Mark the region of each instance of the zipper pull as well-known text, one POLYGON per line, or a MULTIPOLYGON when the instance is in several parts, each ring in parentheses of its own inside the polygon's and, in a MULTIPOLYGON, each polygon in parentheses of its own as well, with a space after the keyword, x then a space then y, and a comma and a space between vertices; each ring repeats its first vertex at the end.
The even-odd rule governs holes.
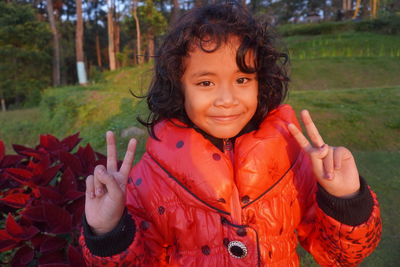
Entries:
POLYGON ((233 166, 234 162, 234 158, 233 145, 231 140, 227 138, 228 139, 223 139, 223 144, 224 154, 229 158, 232 163, 233 166))
POLYGON ((227 151, 232 151, 233 147, 232 142, 229 138, 225 138, 227 139, 223 139, 224 151, 224 152, 227 151))

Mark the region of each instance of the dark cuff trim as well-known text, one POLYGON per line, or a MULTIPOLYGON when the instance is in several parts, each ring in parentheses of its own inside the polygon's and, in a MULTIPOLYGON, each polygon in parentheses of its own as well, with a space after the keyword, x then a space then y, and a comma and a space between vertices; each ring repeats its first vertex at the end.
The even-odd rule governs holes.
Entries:
POLYGON ((95 235, 88 224, 84 215, 83 218, 83 228, 85 240, 87 246, 91 253, 96 256, 105 257, 109 257, 120 253, 126 250, 133 241, 134 239, 136 230, 135 223, 126 210, 120 220, 118 224, 112 231, 102 235, 95 235))
POLYGON ((348 199, 336 197, 328 193, 323 187, 318 184, 318 190, 316 196, 318 205, 326 214, 340 222, 344 224, 352 226, 356 226, 366 222, 369 218, 372 212, 374 203, 371 193, 369 189, 365 180, 360 176, 360 189, 358 194, 352 198, 348 199))

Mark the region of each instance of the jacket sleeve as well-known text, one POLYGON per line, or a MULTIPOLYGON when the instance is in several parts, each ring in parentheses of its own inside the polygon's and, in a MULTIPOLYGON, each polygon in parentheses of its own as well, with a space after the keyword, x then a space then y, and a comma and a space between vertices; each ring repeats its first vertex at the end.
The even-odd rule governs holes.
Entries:
POLYGON ((80 243, 86 263, 90 266, 165 266, 166 252, 167 247, 163 245, 164 243, 161 236, 152 220, 151 214, 144 209, 139 198, 133 181, 130 177, 127 187, 127 207, 118 225, 110 232, 100 236, 94 235, 84 217, 83 222, 83 230, 80 239, 80 243))
POLYGON ((379 205, 375 194, 366 183, 364 179, 360 178, 361 187, 358 195, 350 199, 343 199, 332 196, 321 187, 317 183, 310 173, 310 171, 305 169, 308 164, 303 162, 299 168, 299 174, 295 178, 298 190, 298 196, 302 213, 302 218, 297 230, 299 240, 301 244, 308 252, 312 254, 317 263, 323 266, 356 266, 366 257, 371 254, 378 244, 380 240, 382 228, 380 214, 379 205))

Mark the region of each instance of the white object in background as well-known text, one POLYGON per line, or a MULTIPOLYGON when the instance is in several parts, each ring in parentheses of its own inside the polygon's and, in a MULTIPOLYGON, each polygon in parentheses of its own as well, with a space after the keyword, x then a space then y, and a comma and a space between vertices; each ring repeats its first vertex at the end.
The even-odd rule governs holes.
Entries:
POLYGON ((87 84, 87 79, 85 67, 84 62, 77 62, 77 66, 78 78, 79 84, 87 84))

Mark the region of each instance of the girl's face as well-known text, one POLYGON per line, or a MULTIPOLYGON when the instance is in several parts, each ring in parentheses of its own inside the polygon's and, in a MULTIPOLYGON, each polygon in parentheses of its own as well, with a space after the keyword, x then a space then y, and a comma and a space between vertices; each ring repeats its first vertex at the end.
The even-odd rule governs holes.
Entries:
MULTIPOLYGON (((250 120, 253 116, 257 108, 258 98, 258 85, 257 78, 255 73, 247 74, 240 71, 236 63, 236 52, 240 44, 239 38, 231 37, 226 44, 221 45, 219 49, 211 53, 205 52, 196 46, 185 60, 185 71, 181 79, 183 86, 186 113, 193 123, 201 129, 211 135, 218 138, 231 138, 238 134, 250 120)), ((246 54, 246 64, 249 66, 254 66, 254 59, 252 53, 246 54)), ((214 44, 210 43, 210 50, 214 44)))

